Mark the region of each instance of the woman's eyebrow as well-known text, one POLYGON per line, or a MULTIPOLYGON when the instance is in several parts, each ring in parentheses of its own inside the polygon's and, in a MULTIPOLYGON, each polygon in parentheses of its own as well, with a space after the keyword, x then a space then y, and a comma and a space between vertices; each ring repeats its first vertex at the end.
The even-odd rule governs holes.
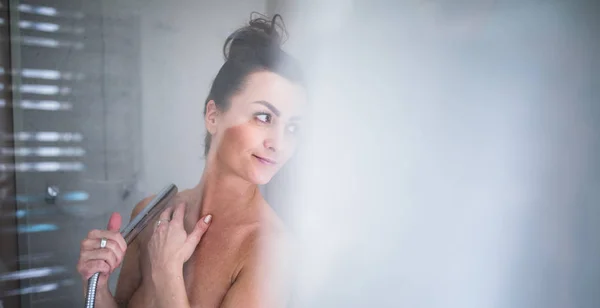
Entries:
POLYGON ((266 101, 256 101, 252 103, 263 105, 272 111, 275 115, 279 117, 281 113, 280 112, 277 108, 270 103, 266 101))

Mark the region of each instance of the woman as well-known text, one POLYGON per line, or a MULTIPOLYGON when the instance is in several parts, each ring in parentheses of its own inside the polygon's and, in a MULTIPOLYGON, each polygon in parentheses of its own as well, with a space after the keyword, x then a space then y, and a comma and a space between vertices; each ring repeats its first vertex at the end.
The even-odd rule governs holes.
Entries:
MULTIPOLYGON (((280 47, 280 38, 276 26, 277 14, 271 22, 259 17, 228 37, 224 46, 225 62, 216 76, 205 103, 206 147, 206 164, 200 182, 196 187, 178 193, 174 207, 161 214, 154 228, 148 227, 128 247, 118 232, 122 221, 118 214, 112 214, 106 230, 92 230, 82 242, 78 269, 85 283, 96 271, 101 273, 98 285, 96 307, 279 307, 285 305, 284 291, 285 279, 279 279, 282 268, 272 269, 277 264, 284 265, 287 257, 263 255, 264 250, 285 241, 285 233, 281 222, 260 194, 258 185, 266 184, 286 162, 295 151, 297 126, 307 99, 301 73, 296 63, 280 47), (108 276, 121 264, 124 260, 115 296, 111 294, 107 284, 108 276), (104 249, 100 247, 103 238, 106 239, 104 249)), ((132 212, 132 218, 148 204, 150 197, 139 203, 132 212)))

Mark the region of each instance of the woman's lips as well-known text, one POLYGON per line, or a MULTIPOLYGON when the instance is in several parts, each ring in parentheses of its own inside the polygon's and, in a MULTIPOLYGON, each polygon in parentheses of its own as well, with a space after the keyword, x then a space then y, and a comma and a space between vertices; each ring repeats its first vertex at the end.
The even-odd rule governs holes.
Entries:
POLYGON ((276 163, 276 161, 271 159, 255 155, 252 155, 256 158, 262 163, 269 165, 275 165, 276 163))

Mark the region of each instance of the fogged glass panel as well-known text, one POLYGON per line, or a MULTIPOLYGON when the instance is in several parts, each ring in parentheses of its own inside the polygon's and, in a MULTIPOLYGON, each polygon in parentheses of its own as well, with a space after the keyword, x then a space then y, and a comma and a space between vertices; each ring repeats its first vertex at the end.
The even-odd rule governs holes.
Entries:
POLYGON ((136 201, 137 155, 139 135, 139 20, 132 8, 107 1, 63 0, 41 1, 12 1, 3 4, 2 31, 10 34, 11 65, 0 68, 0 74, 11 77, 12 83, 0 83, 0 90, 11 92, 13 98, 0 100, 0 108, 11 111, 14 117, 13 131, 2 133, 3 145, 0 149, 2 160, 0 171, 15 174, 14 211, 2 211, 3 219, 16 223, 4 224, 2 232, 19 243, 17 253, 0 275, 1 290, 0 301, 20 301, 22 307, 74 307, 83 305, 80 277, 75 270, 80 242, 91 228, 103 228, 111 212, 130 208, 136 201))

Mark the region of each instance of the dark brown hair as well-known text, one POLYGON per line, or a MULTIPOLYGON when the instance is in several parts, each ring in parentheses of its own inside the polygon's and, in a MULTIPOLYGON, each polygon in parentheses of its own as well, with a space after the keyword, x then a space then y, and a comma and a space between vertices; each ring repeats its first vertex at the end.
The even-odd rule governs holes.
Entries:
MULTIPOLYGON (((219 110, 226 111, 230 105, 230 98, 243 89, 247 76, 254 72, 265 71, 273 72, 295 83, 304 84, 303 76, 298 62, 281 49, 281 45, 286 32, 280 15, 275 15, 270 21, 260 14, 256 19, 251 16, 249 24, 235 31, 227 38, 223 47, 225 62, 217 74, 213 82, 208 96, 205 102, 204 114, 206 114, 206 108, 209 101, 213 100, 219 110), (276 22, 279 18, 281 23, 276 22)), ((207 155, 211 145, 211 135, 207 132, 205 139, 205 155, 207 155)))

